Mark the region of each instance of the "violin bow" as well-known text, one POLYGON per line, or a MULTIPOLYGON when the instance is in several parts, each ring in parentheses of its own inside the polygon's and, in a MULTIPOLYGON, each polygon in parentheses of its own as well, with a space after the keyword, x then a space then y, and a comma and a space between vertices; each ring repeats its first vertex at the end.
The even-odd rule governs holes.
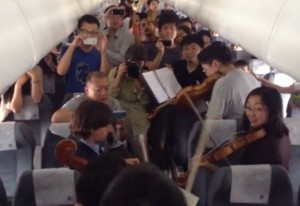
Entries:
MULTIPOLYGON (((188 177, 187 184, 185 189, 190 192, 191 192, 196 176, 196 175, 198 168, 198 163, 202 158, 205 148, 206 143, 207 145, 207 141, 209 138, 216 147, 218 146, 216 142, 213 138, 209 133, 208 131, 212 131, 208 124, 206 124, 206 123, 198 112, 198 110, 195 105, 194 103, 189 96, 184 90, 183 93, 188 102, 192 109, 195 114, 202 124, 202 128, 201 132, 199 136, 199 140, 195 151, 195 155, 193 155, 200 159, 197 161, 192 161, 190 169, 190 173, 188 177)), ((230 165, 229 161, 225 158, 224 157, 225 162, 230 166, 230 165)))

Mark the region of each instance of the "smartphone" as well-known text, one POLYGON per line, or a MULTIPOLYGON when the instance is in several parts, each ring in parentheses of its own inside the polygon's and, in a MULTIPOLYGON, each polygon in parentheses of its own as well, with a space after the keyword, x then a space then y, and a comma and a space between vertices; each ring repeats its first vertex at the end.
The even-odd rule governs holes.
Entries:
POLYGON ((140 20, 148 18, 147 17, 147 13, 135 13, 139 16, 140 20))
POLYGON ((83 44, 86 45, 96 45, 97 43, 97 38, 86 38, 85 40, 84 38, 83 44))
POLYGON ((113 15, 119 15, 123 16, 125 12, 123 9, 113 9, 112 12, 113 15))
POLYGON ((169 40, 161 40, 162 44, 166 47, 167 46, 171 46, 172 42, 169 40))
POLYGON ((121 110, 119 111, 115 111, 114 110, 113 115, 116 120, 125 118, 126 116, 126 111, 125 110, 121 110))

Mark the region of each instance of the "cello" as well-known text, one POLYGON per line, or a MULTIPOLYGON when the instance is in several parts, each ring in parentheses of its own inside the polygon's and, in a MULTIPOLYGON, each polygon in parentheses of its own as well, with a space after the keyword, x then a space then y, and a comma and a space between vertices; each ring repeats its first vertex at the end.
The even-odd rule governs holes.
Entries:
POLYGON ((87 164, 88 164, 88 161, 82 158, 76 156, 75 153, 77 149, 77 145, 76 145, 75 141, 68 139, 64 139, 66 140, 61 140, 57 145, 55 149, 55 155, 59 162, 72 168, 80 172, 82 172, 87 164))

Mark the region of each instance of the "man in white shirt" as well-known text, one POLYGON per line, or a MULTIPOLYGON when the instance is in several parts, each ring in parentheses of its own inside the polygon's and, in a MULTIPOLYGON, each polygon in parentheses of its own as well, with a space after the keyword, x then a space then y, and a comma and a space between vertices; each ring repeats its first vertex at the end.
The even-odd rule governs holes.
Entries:
POLYGON ((107 77, 105 73, 99 71, 95 71, 90 73, 89 73, 87 77, 85 89, 85 94, 82 94, 75 97, 70 100, 66 103, 57 111, 53 114, 52 119, 52 123, 55 123, 70 122, 72 116, 79 104, 85 100, 89 99, 94 100, 108 104, 110 108, 114 111, 118 111, 122 110, 121 106, 117 100, 111 97, 109 97, 109 82, 107 77))

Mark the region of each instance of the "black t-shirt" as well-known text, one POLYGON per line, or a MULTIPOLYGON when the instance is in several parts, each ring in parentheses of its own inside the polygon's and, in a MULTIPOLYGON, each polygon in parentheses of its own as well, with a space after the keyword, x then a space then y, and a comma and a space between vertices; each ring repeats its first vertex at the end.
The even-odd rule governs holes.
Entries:
MULTIPOLYGON (((162 68, 166 66, 166 64, 170 64, 171 65, 175 63, 177 61, 181 59, 181 48, 178 46, 174 47, 176 48, 165 48, 165 50, 160 63, 159 68, 162 68)), ((147 60, 149 61, 153 61, 155 58, 158 52, 156 46, 155 47, 156 42, 152 42, 154 43, 147 43, 149 44, 145 45, 147 54, 147 60)))
POLYGON ((205 79, 206 77, 205 73, 204 73, 201 65, 199 63, 199 66, 193 72, 189 73, 187 69, 187 64, 186 60, 181 60, 179 61, 178 61, 174 64, 172 66, 174 70, 174 73, 179 83, 182 87, 183 88, 185 87, 194 85, 198 83, 202 83, 205 79))

